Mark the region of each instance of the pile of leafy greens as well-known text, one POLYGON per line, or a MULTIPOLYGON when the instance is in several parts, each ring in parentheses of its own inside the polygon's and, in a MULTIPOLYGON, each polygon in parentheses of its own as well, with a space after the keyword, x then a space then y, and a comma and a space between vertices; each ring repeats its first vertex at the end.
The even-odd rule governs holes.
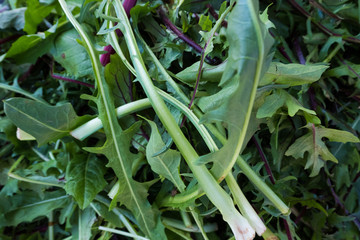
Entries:
POLYGON ((3 103, 0 107, 0 239, 210 239, 360 239, 360 147, 358 135, 360 131, 360 58, 356 53, 360 51, 360 4, 349 0, 273 1, 239 0, 217 1, 172 0, 168 1, 100 0, 3 0, 0 5, 0 96, 3 103))

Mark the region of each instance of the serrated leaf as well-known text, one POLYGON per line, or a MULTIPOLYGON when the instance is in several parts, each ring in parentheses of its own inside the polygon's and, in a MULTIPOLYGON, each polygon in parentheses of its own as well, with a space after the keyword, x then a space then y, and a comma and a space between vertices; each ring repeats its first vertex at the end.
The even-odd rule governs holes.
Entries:
POLYGON ((279 62, 272 62, 268 70, 264 76, 261 80, 259 84, 261 86, 273 83, 278 84, 282 84, 290 86, 294 86, 306 84, 310 84, 314 82, 319 80, 321 76, 324 72, 330 66, 322 65, 305 65, 293 63, 288 64, 284 64, 279 62))
POLYGON ((92 67, 90 59, 86 51, 77 41, 80 37, 75 29, 70 30, 66 31, 57 36, 54 42, 54 59, 63 66, 66 70, 67 74, 69 74, 76 77, 76 78, 88 76, 92 76, 92 67))
POLYGON ((90 154, 89 156, 79 154, 72 157, 66 171, 66 182, 65 189, 67 193, 73 196, 81 209, 85 209, 92 201, 99 192, 105 187, 107 183, 104 179, 104 175, 106 171, 103 161, 95 156, 90 154))
POLYGON ((307 109, 300 104, 296 99, 284 90, 282 89, 277 89, 273 90, 272 94, 266 97, 264 103, 258 110, 256 117, 259 118, 271 117, 275 114, 277 110, 283 106, 286 106, 288 110, 288 115, 292 117, 300 110, 312 115, 316 115, 316 113, 312 110, 307 109))
POLYGON ((312 168, 311 172, 310 177, 316 176, 324 165, 327 160, 332 161, 336 163, 338 162, 334 155, 330 152, 325 144, 322 139, 325 137, 332 141, 343 142, 359 142, 359 139, 349 132, 332 129, 317 127, 312 127, 310 132, 299 138, 291 145, 285 153, 286 156, 292 156, 297 159, 300 158, 304 158, 305 153, 308 153, 306 162, 305 169, 312 168))
POLYGON ((46 143, 63 137, 69 134, 70 131, 89 117, 78 117, 75 112, 70 102, 60 106, 53 106, 40 102, 23 98, 12 98, 4 101, 4 110, 9 119, 18 127, 36 138, 39 145, 42 145, 46 143))
POLYGON ((185 185, 181 179, 179 172, 179 168, 180 164, 181 156, 180 152, 170 149, 159 155, 153 156, 165 147, 165 145, 160 134, 156 125, 153 121, 148 120, 152 130, 150 139, 146 148, 146 156, 152 170, 158 174, 164 177, 173 183, 181 192, 185 190, 185 185))
POLYGON ((61 208, 69 204, 70 200, 69 196, 65 195, 63 191, 57 191, 53 192, 45 192, 45 199, 35 199, 34 197, 30 198, 26 198, 26 196, 19 196, 24 203, 20 203, 14 208, 9 211, 5 214, 6 224, 8 226, 15 226, 22 222, 29 222, 37 217, 42 216, 46 216, 50 212, 56 209, 61 208))

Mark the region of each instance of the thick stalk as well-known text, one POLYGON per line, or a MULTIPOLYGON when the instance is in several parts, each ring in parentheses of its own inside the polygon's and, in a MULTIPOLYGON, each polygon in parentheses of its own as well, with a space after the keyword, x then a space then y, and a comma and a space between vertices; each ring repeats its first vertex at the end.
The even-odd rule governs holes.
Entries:
POLYGON ((195 150, 187 140, 161 97, 156 90, 148 74, 139 50, 137 46, 135 38, 125 12, 119 0, 115 0, 115 9, 118 18, 122 19, 123 31, 130 55, 134 66, 141 84, 153 107, 157 115, 177 146, 200 185, 204 190, 210 200, 219 210, 222 214, 225 221, 227 221, 232 229, 236 239, 241 239, 245 236, 246 239, 251 239, 254 235, 254 231, 245 218, 244 219, 235 208, 231 198, 227 194, 220 186, 208 170, 205 165, 198 166, 194 163, 199 157, 195 150))

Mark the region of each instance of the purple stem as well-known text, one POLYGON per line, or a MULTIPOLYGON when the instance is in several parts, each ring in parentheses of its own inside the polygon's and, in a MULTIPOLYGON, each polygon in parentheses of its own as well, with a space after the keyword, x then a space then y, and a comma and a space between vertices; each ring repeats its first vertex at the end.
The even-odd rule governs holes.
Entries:
POLYGON ((262 149, 262 148, 259 143, 255 136, 252 136, 252 141, 254 142, 257 149, 259 153, 261 158, 265 165, 265 168, 269 176, 270 180, 272 184, 275 184, 275 182, 270 166, 268 161, 262 149))
POLYGON ((342 18, 338 16, 332 12, 331 12, 328 10, 323 6, 319 3, 314 0, 309 0, 310 5, 312 5, 314 7, 319 9, 326 14, 331 17, 337 20, 342 20, 342 18))
MULTIPOLYGON (((214 9, 211 4, 207 4, 206 6, 208 9, 211 15, 213 16, 215 20, 218 20, 219 16, 218 15, 214 9)), ((223 20, 225 21, 222 21, 221 25, 226 28, 228 24, 227 21, 223 20)))
POLYGON ((16 34, 12 35, 8 37, 1 39, 0 40, 0 45, 10 41, 15 40, 22 36, 21 34, 16 34))
POLYGON ((340 57, 339 60, 340 58, 341 63, 342 63, 347 66, 348 69, 353 73, 360 79, 360 75, 348 64, 345 60, 340 57))
POLYGON ((348 189, 346 194, 344 196, 343 201, 347 201, 346 200, 350 193, 353 187, 353 185, 360 177, 360 171, 355 177, 353 181, 352 182, 352 183, 348 189))
POLYGON ((305 65, 306 61, 302 52, 300 44, 299 38, 296 38, 294 42, 294 47, 298 58, 300 63, 301 64, 305 65))
POLYGON ((4 7, 0 9, 0 13, 4 12, 10 9, 9 8, 8 6, 4 6, 4 7))
MULTIPOLYGON (((334 198, 336 205, 339 205, 344 211, 346 215, 351 215, 347 209, 345 208, 344 204, 343 204, 333 188, 332 185, 330 178, 327 178, 327 184, 329 187, 331 191, 331 193, 334 198)), ((360 231, 360 223, 359 219, 355 216, 353 221, 354 223, 360 231)))
POLYGON ((360 39, 354 38, 356 37, 349 37, 343 36, 340 34, 335 33, 330 30, 327 28, 322 24, 318 22, 315 22, 315 21, 308 12, 304 9, 294 0, 288 0, 293 7, 294 7, 306 17, 311 19, 312 23, 314 24, 324 32, 329 35, 334 36, 342 37, 343 40, 346 41, 360 44, 360 39))
MULTIPOLYGON (((191 39, 188 37, 183 33, 167 18, 164 7, 162 6, 160 6, 158 10, 159 15, 165 26, 169 29, 175 34, 182 40, 187 44, 193 48, 193 49, 199 53, 202 53, 203 50, 201 46, 196 43, 191 39)), ((214 59, 210 58, 211 57, 206 56, 206 58, 210 63, 215 64, 214 59)))
POLYGON ((76 80, 69 78, 65 77, 55 74, 51 73, 50 75, 52 78, 68 82, 74 83, 85 86, 90 88, 94 88, 94 85, 87 83, 76 80))
POLYGON ((289 225, 286 219, 283 218, 282 220, 286 231, 286 233, 288 240, 292 240, 293 239, 290 231, 289 225))

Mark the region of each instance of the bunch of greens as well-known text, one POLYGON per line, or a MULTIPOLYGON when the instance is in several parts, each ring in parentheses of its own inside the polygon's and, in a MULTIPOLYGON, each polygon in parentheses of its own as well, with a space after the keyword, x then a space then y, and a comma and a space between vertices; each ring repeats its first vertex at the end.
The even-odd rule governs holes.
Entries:
POLYGON ((177 1, 91 0, 9 0, 0 3, 0 95, 3 100, 0 121, 0 202, 0 239, 116 239, 121 235, 122 239, 253 239, 258 235, 265 239, 358 239, 360 227, 360 158, 359 151, 360 111, 359 106, 360 72, 359 58, 352 53, 359 51, 360 7, 349 1, 338 2, 330 0, 303 2, 293 0, 272 2, 247 0, 227 1, 203 1, 181 0, 177 1))

